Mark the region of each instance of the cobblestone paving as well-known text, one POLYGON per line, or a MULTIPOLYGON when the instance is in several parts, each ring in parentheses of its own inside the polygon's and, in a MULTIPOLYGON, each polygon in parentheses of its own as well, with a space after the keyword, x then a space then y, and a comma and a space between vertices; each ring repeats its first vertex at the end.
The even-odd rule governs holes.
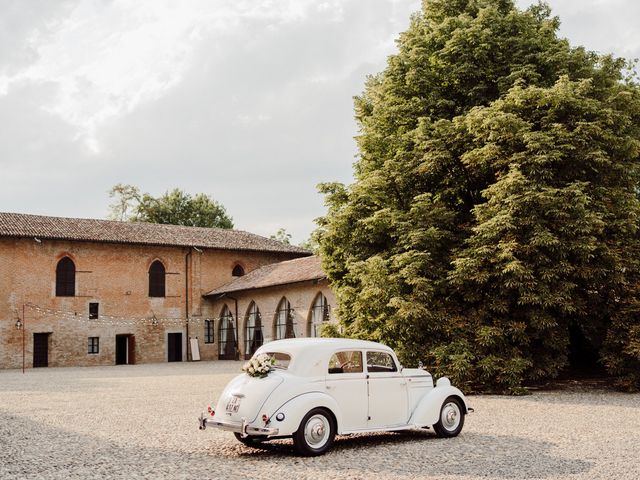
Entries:
POLYGON ((276 441, 264 450, 253 450, 238 443, 230 433, 197 429, 196 417, 238 371, 240 362, 204 362, 193 363, 29 370, 24 375, 19 371, 0 371, 0 479, 174 478, 195 479, 239 478, 284 479, 481 479, 640 479, 640 396, 595 390, 587 392, 541 392, 527 397, 471 396, 470 401, 477 411, 469 417, 459 438, 440 440, 429 431, 398 434, 392 433, 339 437, 331 453, 314 459, 294 456, 290 440, 276 441))

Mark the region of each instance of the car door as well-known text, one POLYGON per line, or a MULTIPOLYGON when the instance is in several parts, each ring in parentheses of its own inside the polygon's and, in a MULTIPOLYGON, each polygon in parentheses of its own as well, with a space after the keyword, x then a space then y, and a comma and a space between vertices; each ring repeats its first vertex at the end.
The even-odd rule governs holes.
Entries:
POLYGON ((383 428, 404 425, 408 422, 408 396, 406 380, 402 375, 393 356, 387 352, 381 351, 366 351, 366 362, 369 394, 368 399, 369 420, 368 424, 369 428, 383 428))
POLYGON ((363 364, 363 352, 355 350, 336 351, 330 358, 325 382, 327 393, 335 399, 341 411, 342 421, 338 429, 342 432, 347 431, 362 430, 367 428, 367 382, 363 364))

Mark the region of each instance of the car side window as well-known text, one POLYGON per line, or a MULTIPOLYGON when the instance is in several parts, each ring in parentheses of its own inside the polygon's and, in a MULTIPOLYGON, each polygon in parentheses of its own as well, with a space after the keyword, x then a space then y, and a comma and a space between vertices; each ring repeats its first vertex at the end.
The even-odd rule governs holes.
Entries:
POLYGON ((367 354, 367 369, 369 373, 382 372, 396 372, 397 368, 395 363, 391 355, 385 352, 381 352, 369 351, 367 354))
POLYGON ((335 353, 330 359, 328 369, 328 374, 353 373, 362 373, 363 371, 362 352, 358 351, 344 351, 335 353))

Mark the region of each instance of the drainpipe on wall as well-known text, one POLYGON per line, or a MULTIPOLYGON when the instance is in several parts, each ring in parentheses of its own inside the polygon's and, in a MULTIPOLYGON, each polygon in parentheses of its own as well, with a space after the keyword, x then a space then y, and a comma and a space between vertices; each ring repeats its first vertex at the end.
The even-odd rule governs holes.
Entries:
POLYGON ((25 309, 25 305, 23 302, 22 309, 22 362, 22 372, 24 375, 25 371, 25 338, 26 324, 25 309))
POLYGON ((185 257, 185 301, 186 323, 186 351, 187 361, 191 361, 190 358, 190 349, 189 326, 189 261, 193 252, 190 247, 185 257))

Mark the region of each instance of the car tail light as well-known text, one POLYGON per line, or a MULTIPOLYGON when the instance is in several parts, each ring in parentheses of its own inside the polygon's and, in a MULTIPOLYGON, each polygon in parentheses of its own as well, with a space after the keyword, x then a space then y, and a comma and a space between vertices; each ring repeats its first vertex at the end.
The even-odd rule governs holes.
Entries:
POLYGON ((208 413, 212 416, 214 416, 215 415, 215 411, 210 407, 212 406, 208 406, 208 413))
POLYGON ((269 421, 269 417, 265 414, 263 414, 262 416, 262 420, 266 425, 269 421))

